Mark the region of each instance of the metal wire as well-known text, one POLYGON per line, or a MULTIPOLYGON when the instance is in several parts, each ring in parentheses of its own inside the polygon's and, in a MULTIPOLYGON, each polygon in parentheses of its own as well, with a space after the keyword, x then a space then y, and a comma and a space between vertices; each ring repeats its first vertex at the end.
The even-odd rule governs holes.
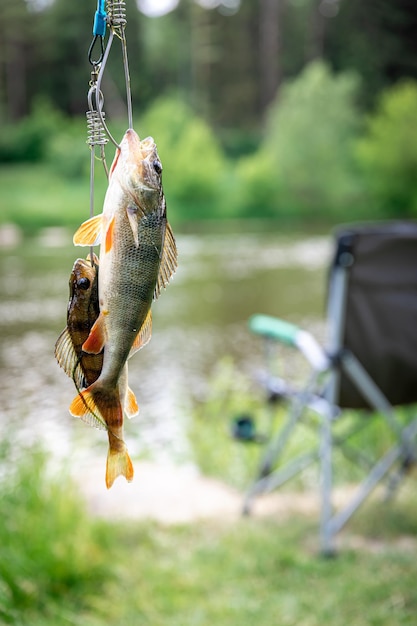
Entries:
MULTIPOLYGON (((104 97, 102 93, 97 91, 97 82, 98 72, 96 66, 92 73, 92 78, 88 95, 88 101, 89 109, 86 113, 87 123, 87 143, 91 149, 90 170, 90 218, 94 217, 94 191, 95 169, 96 148, 98 147, 100 151, 100 159, 108 178, 108 170, 105 158, 105 147, 109 140, 107 136, 105 128, 102 122, 106 116, 102 109, 104 102, 104 97), (94 108, 94 104, 93 100, 98 100, 101 112, 94 108), (97 99, 97 92, 99 95, 97 99)), ((94 264, 93 245, 90 248, 90 260, 92 267, 94 264)))
MULTIPOLYGON (((126 17, 126 0, 106 0, 106 6, 107 14, 104 10, 104 0, 98 0, 97 8, 93 30, 94 37, 88 52, 88 58, 93 67, 88 95, 88 103, 89 109, 86 113, 87 123, 87 142, 91 151, 90 178, 90 218, 94 217, 94 185, 96 149, 98 148, 100 152, 99 158, 102 162, 107 178, 109 174, 105 158, 105 147, 110 140, 117 148, 121 148, 110 132, 107 126, 103 109, 104 103, 104 98, 101 88, 103 76, 115 35, 121 40, 126 92, 128 122, 129 128, 133 128, 132 100, 125 28, 127 22, 126 17), (100 58, 96 61, 91 58, 98 39, 100 40, 100 58), (106 22, 109 27, 109 37, 104 51, 104 39, 106 27, 106 22)), ((90 250, 91 263, 93 266, 93 246, 90 250)))
POLYGON ((114 38, 114 31, 110 30, 109 38, 107 44, 106 48, 100 68, 100 70, 98 74, 96 88, 94 93, 95 99, 95 110, 97 110, 99 114, 101 122, 109 138, 118 149, 120 147, 110 132, 105 122, 102 110, 103 100, 97 95, 101 93, 101 84, 103 75, 114 38))
POLYGON ((126 17, 126 4, 125 0, 107 0, 106 5, 106 9, 109 23, 111 27, 117 29, 125 26, 127 22, 126 17))
POLYGON ((124 71, 125 77, 126 95, 128 119, 128 124, 129 128, 133 127, 132 101, 130 79, 125 28, 127 23, 126 14, 126 4, 125 0, 107 0, 106 6, 108 23, 113 32, 120 38, 122 46, 122 51, 124 71))

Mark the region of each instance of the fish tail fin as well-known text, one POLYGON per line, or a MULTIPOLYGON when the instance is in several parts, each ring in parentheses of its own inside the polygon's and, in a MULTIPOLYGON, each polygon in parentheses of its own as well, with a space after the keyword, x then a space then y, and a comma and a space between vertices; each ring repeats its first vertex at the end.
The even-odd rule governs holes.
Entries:
POLYGON ((106 485, 108 489, 112 486, 115 479, 121 475, 125 477, 128 482, 133 481, 134 472, 133 465, 126 446, 123 441, 123 446, 118 446, 116 450, 110 445, 107 458, 106 473, 106 485))
POLYGON ((107 389, 100 389, 94 392, 96 404, 107 425, 108 429, 109 448, 107 457, 106 472, 106 485, 109 490, 116 478, 121 475, 125 477, 128 482, 133 480, 134 471, 132 462, 128 453, 127 447, 123 439, 123 410, 118 387, 107 389))
POLYGON ((129 482, 133 479, 134 471, 132 462, 128 453, 126 444, 123 440, 123 410, 120 399, 118 387, 105 389, 96 381, 90 387, 78 394, 71 404, 70 409, 71 414, 96 427, 107 430, 109 441, 109 447, 106 470, 106 485, 109 489, 117 477, 122 474, 129 482))

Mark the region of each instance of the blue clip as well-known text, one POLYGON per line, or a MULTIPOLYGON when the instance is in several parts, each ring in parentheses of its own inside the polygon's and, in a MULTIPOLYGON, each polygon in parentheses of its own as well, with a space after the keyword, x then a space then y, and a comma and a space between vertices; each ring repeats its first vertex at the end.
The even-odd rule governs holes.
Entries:
POLYGON ((97 0, 97 10, 95 14, 93 28, 93 35, 96 36, 104 37, 106 32, 106 19, 105 4, 105 0, 97 0))

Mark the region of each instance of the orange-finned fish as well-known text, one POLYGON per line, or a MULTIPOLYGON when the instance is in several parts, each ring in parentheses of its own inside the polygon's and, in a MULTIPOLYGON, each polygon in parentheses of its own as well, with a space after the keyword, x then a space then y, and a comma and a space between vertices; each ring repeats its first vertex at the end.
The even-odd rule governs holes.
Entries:
POLYGON ((109 184, 104 202, 103 213, 88 220, 76 231, 73 244, 87 246, 101 244, 100 254, 99 293, 100 313, 81 349, 96 355, 104 348, 103 366, 99 378, 73 400, 69 410, 74 416, 89 419, 101 416, 107 426, 109 438, 109 451, 107 459, 106 480, 107 487, 111 486, 117 476, 123 475, 130 481, 133 477, 133 468, 123 438, 123 413, 118 382, 128 357, 147 343, 151 336, 151 304, 153 299, 158 297, 162 288, 166 286, 177 265, 177 252, 173 233, 167 221, 165 199, 161 181, 162 167, 154 140, 150 137, 141 141, 133 129, 128 129, 125 134, 116 153, 109 175, 109 184))
MULTIPOLYGON (((99 315, 98 280, 98 258, 94 255, 92 265, 90 260, 78 259, 74 262, 69 281, 69 288, 70 294, 67 311, 67 325, 58 338, 55 345, 55 356, 59 364, 68 376, 72 378, 78 391, 85 388, 97 380, 101 372, 103 363, 103 350, 98 354, 90 354, 83 351, 82 346, 89 334, 91 329, 99 315)), ((120 381, 121 392, 124 399, 124 409, 128 417, 132 417, 138 413, 137 401, 133 393, 127 386, 127 364, 120 381)), ((91 416, 90 424, 101 428, 107 428, 103 422, 91 416)))

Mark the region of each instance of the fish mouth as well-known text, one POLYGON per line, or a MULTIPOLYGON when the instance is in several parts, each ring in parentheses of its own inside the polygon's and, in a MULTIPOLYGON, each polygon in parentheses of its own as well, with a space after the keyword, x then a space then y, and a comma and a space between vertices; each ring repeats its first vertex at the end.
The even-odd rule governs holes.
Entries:
POLYGON ((154 139, 150 136, 142 140, 133 129, 129 129, 125 132, 111 169, 111 177, 117 170, 119 180, 124 188, 137 191, 139 190, 143 193, 155 192, 159 190, 161 183, 160 177, 162 170, 162 166, 159 160, 157 149, 154 139))
POLYGON ((136 132, 132 129, 128 129, 125 133, 120 144, 120 153, 118 157, 118 161, 121 158, 122 161, 129 162, 137 162, 142 158, 141 153, 141 142, 139 137, 136 132))
POLYGON ((142 150, 143 159, 149 158, 149 156, 154 156, 156 152, 156 145, 154 140, 153 137, 149 136, 140 142, 141 152, 142 150))
POLYGON ((156 146, 154 139, 149 136, 142 140, 139 137, 133 129, 128 129, 125 134, 120 145, 122 158, 124 156, 124 161, 141 169, 142 163, 144 161, 151 161, 158 158, 156 146))

